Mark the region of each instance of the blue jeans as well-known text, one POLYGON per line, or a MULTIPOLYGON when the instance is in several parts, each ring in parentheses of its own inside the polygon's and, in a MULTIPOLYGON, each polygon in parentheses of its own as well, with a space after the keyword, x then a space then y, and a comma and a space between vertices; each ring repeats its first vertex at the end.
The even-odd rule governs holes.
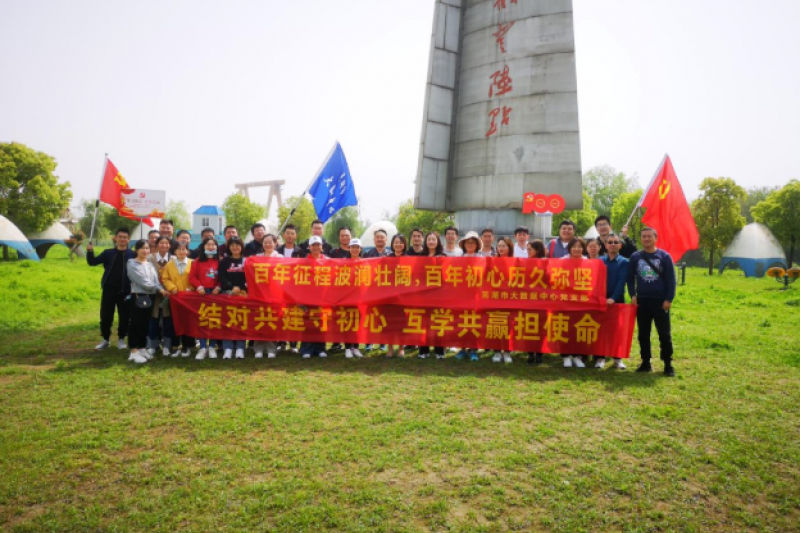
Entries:
POLYGON ((246 346, 247 341, 243 340, 232 341, 230 340, 222 340, 223 349, 226 350, 240 349, 244 350, 246 346))

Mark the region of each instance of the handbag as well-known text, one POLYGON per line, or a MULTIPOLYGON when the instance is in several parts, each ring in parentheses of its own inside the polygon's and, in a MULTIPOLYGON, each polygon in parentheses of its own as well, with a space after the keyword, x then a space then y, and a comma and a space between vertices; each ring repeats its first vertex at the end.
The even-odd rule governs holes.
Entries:
POLYGON ((138 294, 134 294, 134 301, 137 308, 144 309, 150 309, 153 305, 153 300, 151 296, 147 294, 140 294, 136 293, 138 294))

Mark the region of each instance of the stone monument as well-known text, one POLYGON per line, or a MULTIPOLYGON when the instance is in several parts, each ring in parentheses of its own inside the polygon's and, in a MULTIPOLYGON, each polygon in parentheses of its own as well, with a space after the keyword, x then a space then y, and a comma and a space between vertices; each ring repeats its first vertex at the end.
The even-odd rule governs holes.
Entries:
POLYGON ((572 0, 436 0, 432 40, 414 205, 421 209, 455 212, 457 225, 466 229, 492 228, 499 234, 510 234, 517 225, 527 225, 535 236, 544 237, 551 235, 551 216, 522 215, 523 193, 560 194, 566 201, 566 209, 582 208, 582 185, 572 0))

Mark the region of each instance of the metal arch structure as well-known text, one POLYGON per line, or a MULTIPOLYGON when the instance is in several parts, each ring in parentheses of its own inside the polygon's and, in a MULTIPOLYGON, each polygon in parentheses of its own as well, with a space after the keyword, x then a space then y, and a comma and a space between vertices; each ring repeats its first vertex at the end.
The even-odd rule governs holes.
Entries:
POLYGON ((250 188, 265 187, 269 187, 269 194, 267 204, 266 203, 268 209, 274 199, 276 197, 278 209, 282 208, 282 188, 285 184, 285 180, 275 180, 271 181, 251 182, 248 183, 234 184, 235 188, 245 197, 250 198, 249 191, 250 188))

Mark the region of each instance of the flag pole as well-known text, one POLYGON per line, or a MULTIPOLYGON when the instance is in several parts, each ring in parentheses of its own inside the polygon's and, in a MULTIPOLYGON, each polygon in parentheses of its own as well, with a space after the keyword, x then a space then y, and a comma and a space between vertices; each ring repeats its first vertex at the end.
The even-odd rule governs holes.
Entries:
POLYGON ((300 203, 313 185, 326 165, 327 165, 336 149, 339 144, 338 139, 334 144, 331 150, 316 173, 315 173, 310 182, 301 195, 299 196, 297 201, 279 230, 279 237, 283 232, 284 228, 295 213, 300 203))
POLYGON ((641 196, 628 219, 625 226, 629 226, 630 223, 637 211, 639 211, 644 199, 655 181, 656 178, 660 173, 668 157, 666 152, 660 164, 657 168, 647 187, 643 191, 641 196))
POLYGON ((100 190, 98 191, 98 195, 96 199, 95 205, 95 209, 92 224, 90 233, 89 242, 91 244, 93 237, 95 229, 97 214, 99 208, 100 198, 104 181, 105 174, 107 166, 108 159, 108 155, 106 152, 104 158, 103 170, 101 176, 100 190))

